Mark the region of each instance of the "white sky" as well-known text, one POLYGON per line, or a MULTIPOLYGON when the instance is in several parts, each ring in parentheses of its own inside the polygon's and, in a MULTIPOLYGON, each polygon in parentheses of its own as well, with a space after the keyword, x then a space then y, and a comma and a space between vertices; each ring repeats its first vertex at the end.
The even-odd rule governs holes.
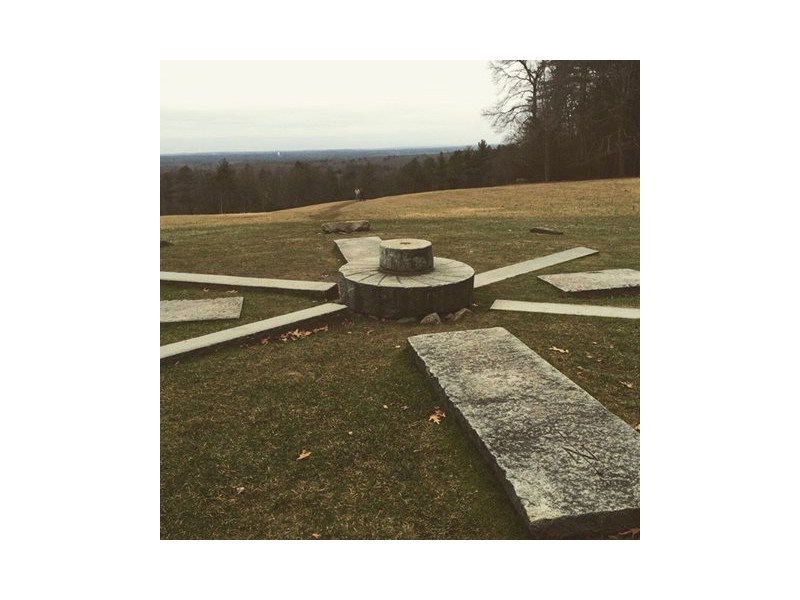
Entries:
POLYGON ((502 141, 479 112, 495 102, 495 91, 486 61, 161 61, 161 152, 252 151, 461 145, 476 144, 482 138, 493 144, 502 141))

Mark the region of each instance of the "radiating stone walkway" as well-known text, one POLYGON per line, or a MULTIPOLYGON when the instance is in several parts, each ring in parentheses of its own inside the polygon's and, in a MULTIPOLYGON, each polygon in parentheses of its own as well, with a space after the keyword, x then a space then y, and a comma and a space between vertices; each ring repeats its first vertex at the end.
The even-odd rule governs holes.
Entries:
POLYGON ((234 287, 253 288, 302 292, 330 297, 336 293, 337 284, 328 282, 246 277, 218 275, 171 272, 160 271, 160 280, 167 282, 191 283, 228 286, 234 287))
POLYGON ((571 315, 624 318, 635 319, 640 319, 640 308, 635 308, 555 303, 533 302, 507 300, 495 300, 489 310, 494 310, 571 315))
POLYGON ((161 360, 200 350, 208 349, 248 337, 286 330, 292 327, 303 325, 324 316, 328 316, 347 310, 345 305, 333 303, 326 303, 320 305, 279 316, 178 342, 161 346, 160 351, 161 360))
POLYGON ((334 240, 336 247, 346 262, 351 262, 359 260, 374 258, 377 263, 379 258, 381 238, 376 236, 370 236, 366 237, 359 237, 334 240))
POLYGON ((522 262, 480 273, 475 276, 474 288, 478 288, 507 279, 568 261, 597 253, 599 251, 583 247, 578 247, 564 251, 522 262))

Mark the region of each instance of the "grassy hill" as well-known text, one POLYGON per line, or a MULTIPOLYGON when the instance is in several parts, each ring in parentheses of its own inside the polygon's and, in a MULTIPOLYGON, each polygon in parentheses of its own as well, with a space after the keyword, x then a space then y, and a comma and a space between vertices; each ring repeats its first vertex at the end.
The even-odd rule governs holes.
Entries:
MULTIPOLYGON (((622 179, 430 192, 355 202, 345 201, 269 213, 161 217, 161 237, 175 244, 161 250, 161 270, 333 281, 342 262, 332 247, 335 236, 319 233, 322 221, 367 218, 371 223, 370 235, 431 239, 436 255, 465 261, 479 272, 578 246, 597 248, 599 254, 475 290, 475 315, 459 323, 427 326, 386 323, 357 315, 329 322, 328 329, 299 340, 235 346, 161 367, 161 501, 163 538, 492 538, 520 538, 528 534, 487 466, 450 417, 437 426, 426 420, 436 402, 405 348, 406 337, 425 332, 504 326, 631 425, 639 423, 639 321, 487 311, 494 298, 564 302, 560 292, 536 278, 539 274, 621 267, 639 268, 639 179, 622 179), (566 232, 562 237, 530 234, 532 226, 551 226, 566 232), (308 459, 295 460, 303 449, 312 452, 308 459)), ((316 301, 302 296, 239 290, 245 298, 241 324, 313 305, 316 301)), ((161 344, 230 327, 230 322, 161 325, 161 344)), ((162 284, 161 299, 223 297, 227 290, 162 284)), ((568 301, 638 307, 637 295, 568 301)))

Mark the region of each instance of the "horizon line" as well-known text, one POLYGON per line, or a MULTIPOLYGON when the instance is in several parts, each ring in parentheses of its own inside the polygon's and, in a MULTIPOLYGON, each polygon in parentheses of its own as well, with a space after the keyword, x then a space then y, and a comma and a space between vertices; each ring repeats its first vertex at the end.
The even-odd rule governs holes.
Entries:
MULTIPOLYGON (((472 144, 452 144, 421 146, 397 146, 375 147, 343 148, 312 148, 289 150, 244 150, 208 151, 165 152, 160 152, 160 156, 198 155, 205 154, 240 154, 294 152, 323 152, 381 150, 402 150, 419 149, 456 148, 472 146, 478 146, 474 143, 472 144)), ((487 142, 487 145, 502 145, 502 142, 492 144, 487 142)))

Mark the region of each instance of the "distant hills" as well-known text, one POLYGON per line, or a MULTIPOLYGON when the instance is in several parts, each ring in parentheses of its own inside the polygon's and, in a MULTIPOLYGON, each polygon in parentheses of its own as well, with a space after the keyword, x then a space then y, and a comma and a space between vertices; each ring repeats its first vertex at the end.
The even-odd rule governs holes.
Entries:
POLYGON ((436 154, 441 152, 448 153, 465 148, 465 146, 445 146, 441 147, 382 148, 378 149, 343 149, 257 152, 225 152, 201 153, 161 154, 160 159, 161 167, 175 167, 184 165, 195 166, 212 165, 220 162, 223 158, 232 164, 255 163, 263 163, 267 162, 282 163, 301 161, 305 162, 334 161, 342 161, 391 156, 416 156, 436 154))

